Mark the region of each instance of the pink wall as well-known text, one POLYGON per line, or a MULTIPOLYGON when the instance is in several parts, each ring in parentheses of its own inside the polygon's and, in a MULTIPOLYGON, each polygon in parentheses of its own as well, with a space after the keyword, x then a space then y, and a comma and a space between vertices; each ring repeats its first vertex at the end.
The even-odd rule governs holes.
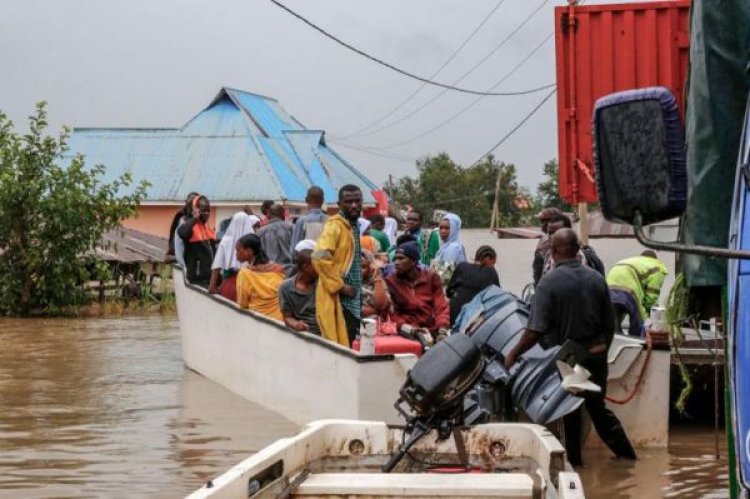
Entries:
MULTIPOLYGON (((179 210, 180 206, 176 205, 172 206, 140 206, 136 217, 130 218, 123 221, 123 226, 146 233, 161 237, 168 238, 169 236, 168 232, 175 213, 179 210)), ((216 210, 213 206, 210 219, 210 224, 215 227, 217 222, 215 220, 216 210)))

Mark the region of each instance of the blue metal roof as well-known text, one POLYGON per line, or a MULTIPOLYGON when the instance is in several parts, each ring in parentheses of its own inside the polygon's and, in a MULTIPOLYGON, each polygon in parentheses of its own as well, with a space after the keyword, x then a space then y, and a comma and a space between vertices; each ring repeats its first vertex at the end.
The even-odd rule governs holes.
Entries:
POLYGON ((378 187, 326 145, 323 131, 307 129, 283 109, 275 99, 224 87, 208 106, 181 128, 169 129, 75 128, 70 140, 70 155, 83 154, 88 165, 101 164, 107 166, 103 181, 110 181, 129 171, 136 185, 143 179, 151 182, 146 201, 182 202, 190 191, 199 191, 215 203, 259 201, 270 199, 302 202, 309 187, 314 184, 323 188, 327 203, 336 202, 338 188, 345 184, 360 185, 367 203, 376 202, 371 193, 378 187))

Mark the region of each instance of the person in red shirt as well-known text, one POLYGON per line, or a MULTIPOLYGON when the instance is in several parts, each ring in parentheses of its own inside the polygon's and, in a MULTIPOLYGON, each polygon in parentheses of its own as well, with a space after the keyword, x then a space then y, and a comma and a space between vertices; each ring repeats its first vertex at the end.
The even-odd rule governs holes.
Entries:
POLYGON ((397 248, 395 254, 395 272, 387 277, 386 282, 393 306, 392 319, 400 330, 405 325, 415 328, 428 330, 433 337, 437 337, 441 330, 447 330, 450 326, 450 315, 449 306, 440 277, 433 270, 419 267, 419 245, 414 242, 407 242, 397 248))

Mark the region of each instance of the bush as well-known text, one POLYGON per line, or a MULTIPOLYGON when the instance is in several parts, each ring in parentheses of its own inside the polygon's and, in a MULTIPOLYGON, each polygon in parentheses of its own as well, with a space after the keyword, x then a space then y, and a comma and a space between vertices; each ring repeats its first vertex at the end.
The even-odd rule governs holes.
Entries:
POLYGON ((102 183, 101 177, 105 171, 105 166, 85 167, 83 155, 65 158, 70 131, 65 127, 57 138, 43 135, 47 125, 45 103, 40 103, 29 120, 29 133, 22 135, 16 132, 12 122, 0 111, 0 315, 27 315, 33 313, 57 314, 68 312, 88 301, 89 297, 82 287, 84 282, 106 278, 107 268, 96 255, 95 249, 104 233, 118 226, 122 220, 135 214, 148 186, 146 182, 139 184, 131 195, 119 195, 120 188, 131 185, 131 176, 124 175, 109 183, 102 183))

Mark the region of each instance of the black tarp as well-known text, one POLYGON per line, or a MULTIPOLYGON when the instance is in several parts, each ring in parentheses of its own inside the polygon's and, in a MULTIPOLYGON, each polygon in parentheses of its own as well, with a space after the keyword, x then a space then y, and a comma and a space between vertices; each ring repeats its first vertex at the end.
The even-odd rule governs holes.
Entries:
MULTIPOLYGON (((688 184, 688 203, 682 226, 682 238, 685 243, 727 247, 731 205, 735 179, 736 163, 746 100, 750 86, 749 66, 750 58, 750 0, 693 0, 691 15, 690 67, 686 107, 686 129, 688 184)), ((726 260, 684 254, 679 261, 690 286, 723 286, 726 282, 726 260)))

